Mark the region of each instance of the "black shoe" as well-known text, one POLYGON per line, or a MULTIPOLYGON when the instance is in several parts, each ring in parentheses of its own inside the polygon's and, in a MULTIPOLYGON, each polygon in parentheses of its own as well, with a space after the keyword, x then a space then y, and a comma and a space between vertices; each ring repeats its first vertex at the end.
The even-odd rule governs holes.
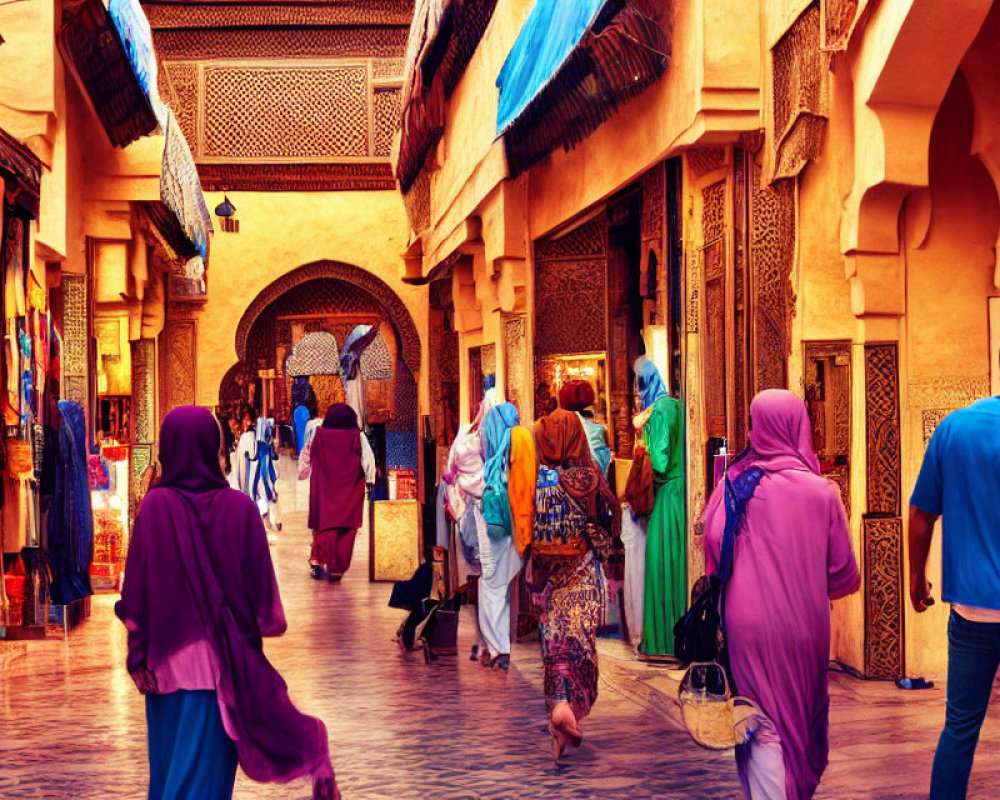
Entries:
POLYGON ((326 576, 323 568, 317 565, 312 565, 310 572, 310 577, 315 580, 323 580, 326 576))
POLYGON ((341 581, 343 575, 332 573, 327 573, 327 580, 332 583, 335 583, 341 581))

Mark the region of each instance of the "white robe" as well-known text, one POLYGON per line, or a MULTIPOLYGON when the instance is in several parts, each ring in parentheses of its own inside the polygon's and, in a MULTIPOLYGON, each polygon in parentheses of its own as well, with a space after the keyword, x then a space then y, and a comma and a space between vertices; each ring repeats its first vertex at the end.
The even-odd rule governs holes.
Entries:
POLYGON ((626 503, 622 508, 621 537, 625 551, 624 587, 624 611, 630 640, 633 645, 639 645, 643 634, 645 591, 645 568, 647 529, 647 519, 643 517, 636 518, 626 503))

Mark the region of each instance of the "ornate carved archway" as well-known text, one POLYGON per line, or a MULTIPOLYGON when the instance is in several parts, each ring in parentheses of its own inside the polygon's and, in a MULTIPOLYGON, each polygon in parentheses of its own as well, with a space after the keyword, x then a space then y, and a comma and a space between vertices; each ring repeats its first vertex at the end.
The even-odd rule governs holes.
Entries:
POLYGON ((319 279, 333 279, 345 281, 359 287, 369 293, 384 309, 399 336, 402 359, 413 375, 418 375, 420 368, 420 342, 417 328, 406 306, 391 287, 375 275, 358 267, 346 263, 330 260, 321 260, 304 265, 281 276, 262 290, 248 306, 237 327, 235 344, 238 357, 241 361, 246 358, 248 337, 253 324, 269 305, 288 291, 306 282, 319 279))
POLYGON ((859 47, 852 69, 854 80, 854 131, 855 155, 853 188, 845 201, 840 245, 845 256, 846 277, 851 283, 852 309, 857 316, 868 314, 901 315, 904 307, 899 246, 899 214, 906 197, 928 186, 929 141, 934 119, 958 67, 983 24, 994 0, 970 0, 957 4, 942 0, 912 0, 896 4, 883 4, 874 14, 865 37, 872 43, 859 47), (915 65, 919 65, 921 80, 913 80, 915 65))

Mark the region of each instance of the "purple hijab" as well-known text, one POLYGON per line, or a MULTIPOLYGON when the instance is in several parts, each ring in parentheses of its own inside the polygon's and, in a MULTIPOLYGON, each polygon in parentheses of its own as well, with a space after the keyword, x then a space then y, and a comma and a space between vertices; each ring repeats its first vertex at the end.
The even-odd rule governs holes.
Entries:
POLYGON ((811 424, 803 401, 790 391, 779 389, 769 389, 758 393, 751 402, 750 411, 751 427, 748 433, 749 445, 726 470, 731 480, 749 468, 756 466, 768 472, 789 469, 807 470, 820 475, 820 465, 813 447, 811 424))
POLYGON ((364 476, 361 463, 361 444, 356 412, 349 405, 337 403, 331 406, 326 415, 322 426, 316 430, 310 449, 311 470, 308 527, 315 532, 337 529, 359 529, 362 524, 364 496, 364 476))
POLYGON ((206 676, 214 683, 226 732, 234 741, 242 768, 254 780, 282 782, 327 769, 330 760, 324 723, 300 713, 289 700, 286 685, 264 656, 262 637, 281 635, 287 627, 262 520, 252 499, 226 485, 219 461, 222 434, 213 415, 206 409, 190 406, 171 410, 162 424, 160 438, 161 481, 144 498, 137 514, 127 559, 122 596, 114 609, 128 630, 127 668, 131 674, 143 669, 152 673, 159 694, 188 689, 203 689, 206 676))

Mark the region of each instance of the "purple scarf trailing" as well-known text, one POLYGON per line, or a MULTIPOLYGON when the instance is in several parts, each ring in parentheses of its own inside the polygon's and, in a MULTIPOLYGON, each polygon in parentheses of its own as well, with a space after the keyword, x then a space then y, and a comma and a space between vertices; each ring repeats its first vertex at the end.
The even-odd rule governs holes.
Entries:
POLYGON ((285 683, 263 654, 262 637, 283 634, 286 624, 263 524, 254 502, 238 491, 228 488, 219 463, 221 434, 214 416, 204 408, 181 406, 168 414, 161 429, 162 479, 141 503, 127 560, 122 598, 114 609, 128 630, 128 671, 145 668, 154 674, 160 693, 188 688, 185 683, 199 679, 185 674, 187 654, 208 650, 226 732, 235 742, 241 767, 254 780, 283 782, 324 769, 329 762, 326 728, 320 720, 301 714, 290 702, 285 683))

